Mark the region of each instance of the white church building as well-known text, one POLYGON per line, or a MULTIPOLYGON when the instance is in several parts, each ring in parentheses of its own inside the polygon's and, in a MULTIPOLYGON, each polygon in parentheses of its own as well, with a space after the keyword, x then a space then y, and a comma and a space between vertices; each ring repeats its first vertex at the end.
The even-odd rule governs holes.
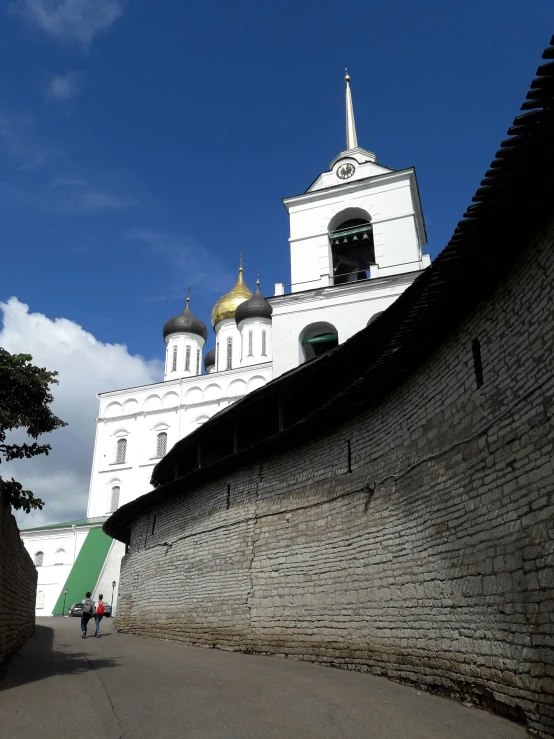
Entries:
POLYGON ((153 468, 174 444, 231 403, 290 370, 346 341, 391 304, 431 261, 422 251, 427 239, 414 168, 395 171, 378 163, 374 153, 358 147, 348 73, 346 80, 346 150, 340 153, 303 193, 283 200, 290 219, 290 284, 276 283, 273 297, 263 297, 258 281, 253 294, 245 284, 241 259, 236 285, 214 305, 210 321, 215 334, 215 349, 204 353, 209 328, 192 313, 189 296, 184 311, 164 324, 165 368, 163 380, 155 384, 100 393, 87 512, 82 520, 22 531, 22 539, 38 568, 37 615, 58 614, 83 597, 86 589, 116 601, 120 562, 125 546, 106 537, 100 526, 116 508, 151 490, 150 479, 153 468))

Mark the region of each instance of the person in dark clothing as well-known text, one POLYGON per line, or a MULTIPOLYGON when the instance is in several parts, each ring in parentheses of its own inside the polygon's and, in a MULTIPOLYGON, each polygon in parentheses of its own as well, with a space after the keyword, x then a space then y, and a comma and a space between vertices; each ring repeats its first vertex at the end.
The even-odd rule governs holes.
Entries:
POLYGON ((83 608, 81 618, 81 624, 82 638, 86 638, 87 632, 87 625, 91 618, 94 614, 94 602, 91 598, 91 593, 87 591, 85 599, 82 600, 83 608))

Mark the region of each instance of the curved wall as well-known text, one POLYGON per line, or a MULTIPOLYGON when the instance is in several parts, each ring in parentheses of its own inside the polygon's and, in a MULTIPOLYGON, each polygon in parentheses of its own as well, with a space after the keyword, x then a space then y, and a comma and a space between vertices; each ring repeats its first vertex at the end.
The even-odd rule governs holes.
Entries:
POLYGON ((552 456, 554 399, 554 241, 552 228, 524 257, 491 295, 420 368, 377 407, 330 434, 190 490, 162 503, 136 519, 131 531, 129 553, 123 558, 118 629, 206 646, 277 654, 385 675, 476 702, 523 720, 545 737, 553 731, 553 566, 554 517, 552 456))

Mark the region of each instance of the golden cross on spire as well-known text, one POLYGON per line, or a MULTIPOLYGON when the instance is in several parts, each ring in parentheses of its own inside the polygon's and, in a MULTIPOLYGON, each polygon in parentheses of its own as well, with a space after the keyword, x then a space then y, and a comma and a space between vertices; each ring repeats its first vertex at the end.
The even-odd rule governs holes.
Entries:
POLYGON ((190 303, 191 290, 190 285, 187 289, 187 303, 190 303))
POLYGON ((259 287, 260 281, 260 271, 261 270, 257 269, 257 281, 256 283, 259 287))
POLYGON ((242 271, 243 267, 243 254, 241 253, 239 253, 239 271, 242 271))

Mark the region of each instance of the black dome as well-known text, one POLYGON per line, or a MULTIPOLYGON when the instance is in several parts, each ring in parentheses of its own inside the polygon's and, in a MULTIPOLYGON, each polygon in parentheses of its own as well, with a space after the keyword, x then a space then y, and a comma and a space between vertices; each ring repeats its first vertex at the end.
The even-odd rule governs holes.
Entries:
POLYGON ((272 312, 272 308, 261 293, 258 284, 256 290, 253 296, 239 305, 236 310, 235 315, 235 320, 237 325, 242 321, 249 318, 271 318, 272 312))
POLYGON ((211 350, 205 355, 204 362, 204 368, 207 373, 209 367, 215 366, 215 348, 211 350))
POLYGON ((202 337, 206 341, 208 333, 205 324, 199 319, 194 316, 190 310, 189 299, 187 299, 187 304, 184 310, 181 314, 170 319, 166 322, 163 328, 163 336, 164 340, 169 335, 173 333, 183 333, 185 332, 195 334, 202 337))

